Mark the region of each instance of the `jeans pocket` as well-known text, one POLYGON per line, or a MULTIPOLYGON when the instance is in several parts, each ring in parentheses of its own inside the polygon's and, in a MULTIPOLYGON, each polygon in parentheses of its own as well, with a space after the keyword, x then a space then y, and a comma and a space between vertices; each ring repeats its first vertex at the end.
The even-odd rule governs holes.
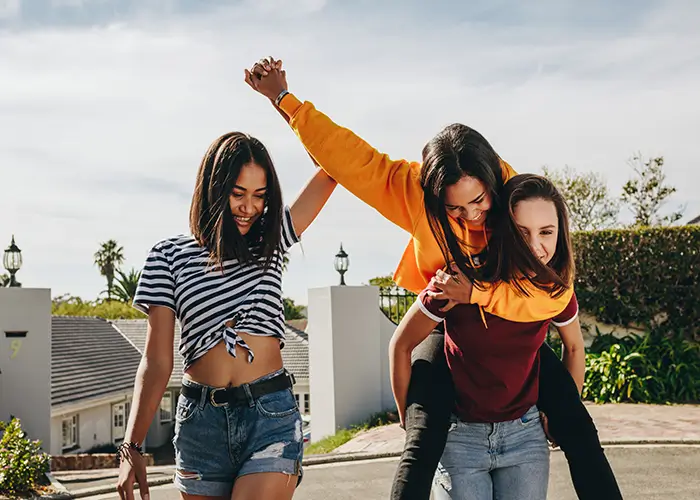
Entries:
POLYGON ((197 413, 199 409, 198 405, 198 401, 184 396, 181 393, 178 398, 175 415, 175 420, 176 424, 182 424, 188 421, 197 413))
POLYGON ((540 423, 541 419, 539 411, 536 407, 533 407, 527 411, 523 416, 521 416, 519 420, 522 426, 528 426, 533 425, 536 423, 540 423))
POLYGON ((288 416, 298 411, 296 401, 290 389, 283 390, 261 396, 256 401, 256 407, 258 411, 262 416, 270 418, 279 418, 288 416))

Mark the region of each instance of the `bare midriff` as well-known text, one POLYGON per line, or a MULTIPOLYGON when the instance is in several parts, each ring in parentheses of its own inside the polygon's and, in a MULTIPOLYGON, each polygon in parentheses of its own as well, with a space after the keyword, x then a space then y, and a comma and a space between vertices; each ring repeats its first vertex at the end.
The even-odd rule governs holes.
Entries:
POLYGON ((269 373, 279 370, 283 367, 280 345, 280 341, 277 337, 252 335, 244 333, 239 334, 255 354, 253 362, 249 362, 248 351, 240 345, 236 346, 236 357, 230 356, 222 340, 186 370, 185 375, 189 379, 201 384, 218 388, 222 387, 237 386, 251 382, 269 373))

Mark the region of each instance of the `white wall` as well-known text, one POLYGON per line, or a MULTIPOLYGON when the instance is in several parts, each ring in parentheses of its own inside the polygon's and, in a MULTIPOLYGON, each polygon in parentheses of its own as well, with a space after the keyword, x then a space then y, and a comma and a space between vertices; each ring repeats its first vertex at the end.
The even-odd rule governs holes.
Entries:
POLYGON ((50 402, 51 334, 51 302, 50 289, 9 288, 0 288, 0 419, 8 420, 11 414, 20 418, 23 428, 31 438, 41 440, 45 450, 49 449, 51 441, 50 402), (7 332, 26 331, 26 337, 11 338, 7 332))
POLYGON ((70 413, 60 416, 56 416, 51 419, 52 433, 51 455, 59 455, 65 453, 62 449, 62 422, 64 418, 69 418, 77 414, 78 416, 78 449, 65 452, 67 453, 76 453, 88 450, 96 446, 112 443, 112 424, 111 403, 104 403, 91 408, 87 408, 75 413, 70 413))
POLYGON ((308 318, 310 378, 313 412, 312 421, 314 441, 333 434, 338 430, 361 422, 372 414, 382 409, 382 353, 378 304, 378 288, 368 286, 335 286, 309 290, 308 318))
POLYGON ((388 349, 389 343, 397 325, 387 318, 378 306, 377 311, 379 316, 380 332, 380 347, 381 379, 382 409, 395 409, 396 405, 391 386, 390 378, 389 359, 388 349))

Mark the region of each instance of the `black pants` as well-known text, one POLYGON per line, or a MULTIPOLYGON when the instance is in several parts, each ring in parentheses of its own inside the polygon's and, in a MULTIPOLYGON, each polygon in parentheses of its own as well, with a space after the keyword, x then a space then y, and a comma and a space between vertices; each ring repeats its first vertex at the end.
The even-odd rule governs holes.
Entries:
MULTIPOLYGON (((392 500, 429 499, 433 476, 446 442, 450 417, 454 405, 455 395, 451 377, 444 355, 444 334, 437 329, 414 350, 412 357, 412 373, 409 387, 405 419, 406 437, 404 450, 394 480, 391 496, 392 500)), ((581 400, 575 382, 564 365, 546 343, 540 350, 540 378, 538 408, 547 415, 550 434, 565 454, 568 461, 573 484, 580 500, 610 500, 622 498, 616 479, 602 448, 594 422, 581 400)))

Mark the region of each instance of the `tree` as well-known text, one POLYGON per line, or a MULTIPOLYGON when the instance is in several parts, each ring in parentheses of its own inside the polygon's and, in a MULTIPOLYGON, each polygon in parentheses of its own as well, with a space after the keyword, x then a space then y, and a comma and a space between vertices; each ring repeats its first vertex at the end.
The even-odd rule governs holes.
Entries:
POLYGON ((79 297, 67 294, 52 298, 52 314, 60 316, 78 316, 97 317, 105 319, 142 319, 147 317, 146 315, 131 306, 120 301, 104 300, 97 300, 93 302, 84 300, 79 297))
POLYGON ((118 276, 116 280, 116 284, 113 289, 113 293, 117 299, 125 303, 130 304, 133 302, 141 275, 141 271, 137 271, 133 268, 126 274, 119 269, 116 271, 118 276))
POLYGON ((368 281, 370 286, 376 286, 380 288, 380 293, 383 292, 394 291, 398 288, 391 274, 386 275, 373 278, 368 281))
POLYGON ((107 242, 101 243, 100 248, 94 255, 94 261, 100 271, 100 274, 106 278, 107 282, 107 289, 106 289, 108 300, 112 300, 113 286, 115 272, 119 265, 124 262, 123 248, 114 240, 108 240, 107 242))
POLYGON ((284 297, 283 300, 284 314, 285 320, 290 320, 301 319, 305 318, 303 311, 305 306, 297 305, 292 299, 284 297))
POLYGON ((546 165, 543 169, 544 175, 555 185, 565 199, 569 208, 571 228, 576 231, 584 231, 606 229, 616 226, 618 222, 619 202, 610 196, 607 183, 602 175, 592 172, 580 173, 568 166, 561 170, 550 170, 546 165))
POLYGON ((369 285, 379 287, 379 307, 390 320, 398 324, 416 299, 416 294, 413 293, 398 286, 393 279, 392 275, 388 275, 376 277, 369 280, 369 285))
POLYGON ((7 287, 9 284, 11 279, 9 275, 7 273, 4 273, 0 274, 0 287, 7 287))
POLYGON ((678 211, 665 216, 660 216, 660 210, 670 196, 676 192, 676 188, 666 184, 666 175, 663 169, 664 163, 663 156, 643 160, 639 152, 628 161, 636 175, 623 186, 622 200, 627 203, 635 218, 634 226, 660 226, 671 225, 682 218, 685 208, 680 206, 678 211))
POLYGON ((289 262, 289 258, 287 254, 284 254, 282 258, 282 271, 285 272, 287 270, 289 262))

